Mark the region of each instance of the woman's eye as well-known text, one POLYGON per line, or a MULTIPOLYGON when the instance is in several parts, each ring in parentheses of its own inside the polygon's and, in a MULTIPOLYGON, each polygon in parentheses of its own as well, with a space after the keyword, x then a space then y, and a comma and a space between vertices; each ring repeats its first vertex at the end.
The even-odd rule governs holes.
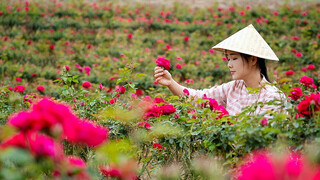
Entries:
POLYGON ((237 60, 237 58, 233 58, 233 60, 237 60))

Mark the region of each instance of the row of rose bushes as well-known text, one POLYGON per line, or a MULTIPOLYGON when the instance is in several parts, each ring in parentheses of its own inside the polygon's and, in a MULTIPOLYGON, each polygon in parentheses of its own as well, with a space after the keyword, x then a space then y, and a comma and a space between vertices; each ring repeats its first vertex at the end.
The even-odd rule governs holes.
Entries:
MULTIPOLYGON (((246 7, 232 7, 225 9, 214 7, 206 9, 193 10, 189 15, 186 7, 151 11, 145 7, 133 8, 136 13, 129 14, 130 7, 121 7, 111 4, 65 4, 49 3, 49 8, 44 8, 41 4, 29 3, 29 5, 23 4, 15 4, 8 6, 1 4, 1 17, 3 30, 1 35, 3 39, 1 43, 1 59, 7 63, 10 68, 1 69, 4 76, 19 76, 31 82, 34 73, 38 76, 52 81, 58 77, 57 72, 61 71, 61 67, 66 64, 70 66, 78 64, 82 67, 88 66, 92 69, 91 76, 87 77, 90 82, 111 86, 109 79, 117 74, 117 68, 111 67, 123 67, 129 62, 136 62, 142 65, 134 70, 138 73, 150 70, 150 61, 160 54, 175 61, 174 72, 183 81, 198 76, 204 78, 212 76, 223 80, 226 74, 224 63, 218 62, 207 64, 215 56, 218 60, 222 56, 208 49, 225 37, 251 23, 255 25, 278 55, 283 65, 278 67, 272 63, 272 70, 282 71, 291 70, 296 71, 306 67, 310 64, 316 64, 319 54, 317 50, 319 46, 319 35, 317 29, 318 23, 316 19, 318 10, 314 6, 305 11, 295 7, 284 6, 276 10, 263 10, 246 7), (84 23, 92 24, 96 21, 106 25, 105 21, 111 21, 118 26, 108 28, 104 27, 66 26, 62 23, 74 22, 82 23, 82 15, 91 14, 84 23), (150 27, 161 27, 157 29, 145 30, 136 26, 150 23, 139 20, 140 16, 152 21, 150 27), (35 64, 33 68, 25 67, 11 68, 13 63, 28 64, 35 64), (49 27, 31 29, 27 25, 36 23, 49 27), (45 72, 37 69, 39 65, 45 68, 45 72), (30 11, 23 11, 24 7, 28 7, 30 11), (179 20, 172 22, 165 19, 179 20), (286 62, 292 65, 286 66, 286 62), (214 71, 211 67, 217 67, 214 71), (101 75, 107 73, 107 77, 101 75), (127 21, 130 17, 132 21, 127 21)), ((151 78, 143 78, 139 83, 142 89, 153 87, 151 78)), ((210 79, 203 84, 196 81, 195 87, 216 83, 216 79, 210 79)), ((85 72, 80 75, 85 77, 85 72)))
MULTIPOLYGON (((320 96, 317 90, 313 87, 313 79, 308 77, 300 77, 301 84, 291 89, 287 89, 290 100, 280 103, 290 114, 276 114, 272 112, 273 118, 265 119, 262 115, 256 116, 247 116, 255 107, 249 107, 236 117, 230 117, 223 107, 218 105, 215 100, 206 98, 195 100, 200 105, 195 107, 193 100, 187 97, 189 92, 185 91, 186 97, 178 98, 174 96, 165 99, 158 97, 152 98, 148 96, 130 92, 132 86, 119 86, 111 99, 107 100, 102 91, 104 88, 101 84, 98 91, 92 92, 85 90, 76 90, 72 87, 77 83, 73 78, 69 79, 62 77, 64 86, 61 90, 65 96, 61 100, 73 102, 73 108, 80 114, 83 109, 85 118, 95 109, 100 113, 93 116, 97 122, 109 128, 111 139, 117 139, 118 143, 111 148, 121 148, 120 152, 125 154, 135 160, 135 162, 128 161, 128 170, 120 167, 122 162, 118 159, 111 158, 112 154, 120 155, 102 146, 105 163, 116 163, 99 172, 108 176, 121 177, 129 171, 130 176, 150 177, 157 176, 150 171, 161 168, 164 164, 176 163, 178 170, 175 175, 182 176, 186 179, 199 176, 191 163, 198 156, 212 154, 219 158, 228 173, 235 173, 236 178, 239 174, 233 169, 227 169, 239 163, 242 157, 255 150, 273 145, 277 140, 281 139, 287 143, 294 152, 305 149, 304 143, 311 141, 319 135, 320 96), (123 145, 121 139, 128 139, 130 143, 123 145), (140 169, 133 165, 136 163, 140 164, 140 169), (132 153, 132 148, 136 149, 137 153, 132 153), (74 104, 80 100, 80 105, 74 104), (183 169, 183 175, 179 169, 183 169)), ((71 143, 86 144, 92 147, 98 145, 106 138, 106 134, 96 126, 77 119, 67 107, 57 104, 45 99, 32 106, 31 112, 21 112, 9 119, 8 124, 15 126, 21 132, 2 142, 2 148, 12 146, 27 149, 37 156, 56 156, 57 152, 52 149, 55 145, 50 142, 66 140, 71 143), (37 140, 38 135, 42 137, 44 142, 37 140), (92 135, 101 131, 100 135, 92 135), (29 138, 35 138, 33 143, 29 138)), ((96 159, 89 155, 95 151, 86 150, 85 146, 74 146, 64 143, 65 151, 74 155, 78 155, 97 166, 96 159)), ((274 176, 289 176, 302 177, 306 172, 310 176, 316 176, 316 170, 301 170, 300 165, 292 168, 299 172, 284 171, 285 175, 274 171, 274 176)), ((305 163, 311 167, 316 168, 315 164, 319 162, 313 155, 313 164, 302 155, 295 154, 289 156, 289 163, 305 163)), ((271 163, 268 154, 258 153, 256 163, 271 163)), ((49 177, 53 175, 57 178, 61 173, 53 166, 47 167, 52 174, 41 174, 49 177)), ((82 87, 86 90, 92 85, 88 82, 83 82, 82 87)), ((247 166, 240 166, 240 171, 246 171, 247 166)), ((201 175, 205 177, 205 169, 200 169, 201 175)), ((257 173, 254 169, 244 176, 257 173)), ((31 99, 25 103, 32 103, 36 99, 31 99)), ((69 171, 64 171, 68 176, 72 176, 69 171)), ((76 176, 84 174, 77 171, 76 176)), ((14 92, 6 91, 10 94, 14 92)), ((15 151, 11 153, 19 153, 15 151)))

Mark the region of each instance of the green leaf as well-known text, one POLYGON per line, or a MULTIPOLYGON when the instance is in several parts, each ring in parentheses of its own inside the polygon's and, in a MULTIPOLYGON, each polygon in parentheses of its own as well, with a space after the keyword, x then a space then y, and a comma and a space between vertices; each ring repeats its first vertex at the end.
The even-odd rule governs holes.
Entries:
POLYGON ((196 135, 200 134, 202 130, 200 128, 200 130, 189 133, 192 135, 196 135))
POLYGON ((1 161, 5 162, 5 161, 13 163, 19 165, 27 165, 33 161, 33 159, 31 155, 28 151, 22 149, 14 148, 8 148, 3 151, 2 152, 0 157, 1 159, 1 161))
POLYGON ((294 122, 293 125, 296 129, 297 128, 299 127, 299 123, 298 122, 294 122))

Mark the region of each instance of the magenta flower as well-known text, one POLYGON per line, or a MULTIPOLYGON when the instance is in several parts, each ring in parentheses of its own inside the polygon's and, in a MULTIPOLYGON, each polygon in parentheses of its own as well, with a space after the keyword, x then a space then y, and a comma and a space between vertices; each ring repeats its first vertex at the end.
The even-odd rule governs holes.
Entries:
POLYGON ((42 93, 45 89, 44 86, 41 85, 37 87, 37 90, 42 93))
POLYGON ((268 120, 265 118, 264 118, 260 120, 261 125, 264 126, 268 125, 268 120))
POLYGON ((312 84, 313 84, 313 79, 307 76, 303 76, 300 78, 300 82, 308 87, 312 84))
POLYGON ((237 179, 238 180, 253 180, 257 179, 266 180, 275 180, 276 178, 275 170, 273 166, 272 162, 269 157, 265 154, 260 153, 256 153, 255 155, 254 153, 252 160, 245 163, 241 165, 239 169, 241 174, 240 175, 237 179))
POLYGON ((86 89, 90 88, 92 86, 90 82, 86 81, 84 83, 83 81, 82 87, 86 89))
POLYGON ((182 68, 181 64, 177 63, 175 67, 177 68, 175 69, 181 69, 182 68))
POLYGON ((24 148, 26 147, 26 137, 24 133, 22 132, 20 132, 12 136, 8 139, 3 140, 0 146, 1 148, 5 148, 10 146, 24 148))
POLYGON ((19 77, 18 76, 15 80, 18 82, 21 82, 23 80, 19 77))
POLYGON ((153 146, 153 148, 159 151, 161 151, 165 149, 166 148, 161 145, 157 143, 154 143, 153 146))
POLYGON ((289 70, 284 73, 289 76, 291 75, 294 75, 294 71, 290 70, 289 70))
POLYGON ((91 121, 77 120, 72 123, 72 127, 68 127, 69 129, 66 133, 67 140, 72 143, 88 145, 88 146, 93 147, 97 146, 104 142, 107 138, 108 134, 109 131, 105 127, 99 126, 92 122, 91 121))
POLYGON ((50 50, 54 50, 55 49, 55 45, 53 44, 52 44, 49 46, 50 50))
POLYGON ((165 103, 165 100, 161 98, 156 97, 155 99, 154 97, 153 103, 165 103))
POLYGON ((171 67, 170 61, 164 58, 158 58, 156 61, 157 66, 162 67, 167 70, 169 70, 171 67))
POLYGON ((28 134, 28 140, 30 147, 31 152, 37 156, 44 156, 55 157, 55 145, 54 140, 50 137, 37 133, 32 133, 28 134))
POLYGON ((171 114, 176 112, 176 109, 173 105, 169 104, 164 104, 166 105, 160 106, 162 110, 162 114, 166 115, 171 114))
POLYGON ((113 98, 108 102, 111 104, 112 104, 116 103, 117 99, 115 96, 114 98, 113 98))
POLYGON ((18 86, 14 87, 14 91, 17 92, 23 93, 25 89, 25 87, 21 85, 16 85, 18 86))
POLYGON ((91 68, 89 66, 85 66, 87 67, 84 67, 84 69, 87 75, 89 76, 90 74, 91 68))
POLYGON ((312 70, 316 69, 315 68, 315 67, 313 64, 309 64, 307 67, 307 69, 312 70))
POLYGON ((64 66, 67 72, 68 71, 70 70, 70 67, 67 65, 64 66))
POLYGON ((116 89, 116 93, 117 92, 121 94, 124 94, 126 90, 127 89, 123 86, 118 86, 120 87, 116 89))
POLYGON ((302 57, 302 53, 298 52, 296 53, 296 57, 302 57))
POLYGON ((184 95, 189 96, 190 94, 188 90, 188 89, 185 88, 183 91, 184 95))
POLYGON ((144 129, 148 130, 152 127, 151 126, 148 122, 139 122, 138 125, 139 128, 146 128, 144 129))
POLYGON ((294 101, 296 101, 302 97, 303 95, 302 91, 300 87, 294 87, 291 89, 295 89, 292 91, 290 91, 290 95, 287 97, 291 97, 294 101))

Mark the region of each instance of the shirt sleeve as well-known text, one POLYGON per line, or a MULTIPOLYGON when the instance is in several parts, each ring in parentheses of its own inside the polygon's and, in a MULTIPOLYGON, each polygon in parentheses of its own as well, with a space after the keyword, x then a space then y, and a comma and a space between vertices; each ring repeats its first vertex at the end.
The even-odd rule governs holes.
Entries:
POLYGON ((227 95, 234 83, 234 81, 230 81, 232 82, 221 84, 223 85, 215 86, 209 89, 197 90, 191 88, 187 88, 188 92, 189 90, 190 97, 198 98, 202 98, 205 94, 206 96, 206 97, 214 99, 221 105, 225 106, 227 102, 227 95))

